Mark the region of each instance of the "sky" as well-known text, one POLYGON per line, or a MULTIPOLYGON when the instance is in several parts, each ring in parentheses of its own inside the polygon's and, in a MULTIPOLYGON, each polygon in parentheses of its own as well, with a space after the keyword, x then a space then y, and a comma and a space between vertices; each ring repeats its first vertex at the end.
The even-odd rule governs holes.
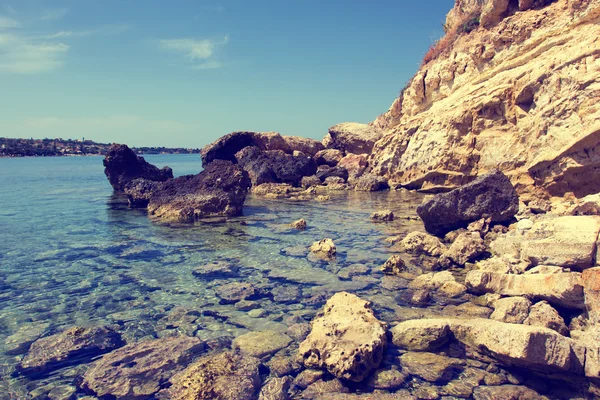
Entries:
POLYGON ((406 82, 413 76, 429 46, 443 34, 442 23, 454 0, 405 1, 391 0, 224 0, 220 1, 188 0, 0 0, 0 137, 89 139, 101 142, 117 142, 136 146, 201 147, 232 131, 271 131, 319 139, 323 138, 330 126, 344 121, 369 122, 387 110, 406 82))

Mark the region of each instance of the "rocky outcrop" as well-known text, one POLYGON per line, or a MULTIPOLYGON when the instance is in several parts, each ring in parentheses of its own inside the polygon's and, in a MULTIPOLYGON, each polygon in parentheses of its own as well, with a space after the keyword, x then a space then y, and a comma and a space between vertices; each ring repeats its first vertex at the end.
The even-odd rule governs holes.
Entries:
POLYGON ((208 165, 200 174, 184 176, 164 183, 159 190, 152 192, 148 206, 148 211, 151 216, 166 220, 185 222, 192 222, 203 217, 216 216, 235 216, 241 214, 247 191, 250 185, 250 181, 247 174, 238 166, 227 161, 217 160, 208 165))
POLYGON ((374 144, 381 136, 381 131, 376 127, 372 125, 347 122, 349 123, 341 123, 330 128, 328 134, 323 140, 324 147, 337 149, 345 153, 362 154, 368 154, 372 151, 374 144))
POLYGON ((31 374, 46 373, 65 366, 88 361, 97 356, 124 345, 120 335, 111 328, 103 327, 93 327, 89 328, 79 327, 73 327, 57 334, 36 340, 31 346, 22 361, 17 366, 17 370, 23 374, 31 374))
POLYGON ((160 169, 149 163, 142 157, 135 154, 128 146, 124 145, 114 144, 109 149, 103 161, 105 169, 105 174, 115 191, 124 191, 127 184, 136 179, 141 178, 145 179, 149 181, 163 182, 173 178, 173 171, 168 167, 164 167, 160 169))
POLYGON ((181 370, 203 351, 205 344, 198 339, 185 336, 177 336, 168 338, 152 340, 128 345, 106 355, 91 365, 83 376, 81 385, 83 389, 93 392, 99 397, 142 399, 149 398, 167 384, 172 375, 181 370))
POLYGON ((341 292, 336 294, 328 300, 320 314, 313 320, 311 333, 301 345, 298 351, 298 359, 308 368, 324 368, 338 378, 359 382, 363 380, 372 370, 377 368, 383 359, 383 352, 387 342, 384 324, 377 320, 374 315, 369 303, 349 293, 341 292))
POLYGON ((331 167, 335 167, 345 155, 341 151, 336 149, 326 149, 319 152, 315 155, 315 159, 318 165, 327 165, 331 167))
POLYGON ((387 112, 372 124, 384 131, 383 137, 375 144, 370 161, 372 172, 410 188, 435 189, 456 187, 496 167, 509 174, 520 193, 526 193, 534 186, 550 194, 560 196, 569 191, 579 196, 600 192, 599 144, 600 128, 598 121, 600 110, 597 106, 599 66, 594 61, 598 55, 596 39, 600 34, 599 0, 583 1, 527 1, 511 2, 504 0, 459 0, 448 16, 445 28, 447 35, 433 46, 419 70, 387 112))
POLYGON ((124 191, 127 197, 130 207, 135 208, 145 208, 148 204, 152 193, 162 187, 162 183, 141 178, 137 178, 125 185, 124 191))
POLYGON ((505 222, 511 220, 519 210, 519 200, 516 191, 508 178, 499 171, 493 171, 468 184, 447 193, 439 194, 424 203, 417 208, 417 212, 423 221, 428 232, 437 235, 443 235, 450 231, 466 226, 470 223, 485 218, 490 218, 491 222, 505 222))
POLYGON ((344 168, 348 171, 348 179, 353 180, 358 178, 363 175, 367 168, 368 167, 367 156, 363 154, 358 155, 356 154, 348 154, 338 161, 338 166, 344 168))

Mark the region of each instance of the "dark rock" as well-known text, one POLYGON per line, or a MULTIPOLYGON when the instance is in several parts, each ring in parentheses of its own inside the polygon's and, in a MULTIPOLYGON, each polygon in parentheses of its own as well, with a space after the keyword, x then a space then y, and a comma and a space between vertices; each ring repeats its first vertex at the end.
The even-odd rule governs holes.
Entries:
POLYGON ((301 180, 301 187, 306 188, 308 188, 312 186, 320 186, 322 182, 321 181, 316 175, 311 175, 313 176, 303 177, 301 180))
POLYGON ((361 191, 370 192, 384 190, 388 189, 389 185, 387 181, 383 178, 375 175, 369 174, 364 174, 355 180, 354 185, 356 191, 361 191))
POLYGON ((170 167, 164 167, 160 169, 150 163, 146 162, 144 158, 135 154, 128 146, 124 145, 114 144, 109 149, 103 161, 105 168, 105 173, 110 183, 116 191, 123 191, 126 184, 138 178, 143 178, 152 181, 163 182, 173 178, 173 173, 170 167))
POLYGON ((125 185, 124 191, 127 196, 129 202, 129 206, 133 208, 145 208, 148 204, 152 193, 162 186, 161 182, 157 182, 142 178, 137 178, 125 185))
POLYGON ((335 149, 326 149, 319 152, 315 154, 315 159, 318 165, 327 165, 331 167, 335 167, 344 156, 342 151, 335 149))
POLYGON ((204 350, 204 343, 198 339, 185 336, 178 336, 162 339, 152 340, 128 345, 106 355, 91 365, 83 376, 81 387, 85 390, 94 392, 99 398, 110 398, 145 399, 149 398, 161 389, 173 375, 184 368, 198 355, 204 350))
POLYGON ((16 369, 23 374, 29 374, 46 373, 62 367, 88 361, 94 357, 124 345, 119 334, 110 328, 102 327, 85 328, 81 327, 74 327, 57 334, 39 339, 32 344, 28 352, 16 369))
POLYGON ((426 230, 434 235, 442 236, 450 231, 467 226, 471 222, 487 217, 491 218, 491 222, 505 222, 511 220, 518 211, 519 207, 518 196, 509 179, 501 171, 494 171, 476 179, 472 182, 450 192, 436 195, 433 199, 425 202, 416 209, 425 225, 426 230))
POLYGON ((241 214, 247 191, 250 185, 250 181, 247 174, 238 166, 228 161, 216 160, 209 165, 200 174, 184 176, 164 183, 160 189, 153 192, 148 205, 148 210, 150 214, 160 218, 185 222, 192 222, 203 217, 216 216, 235 216, 241 214))
POLYGON ((221 300, 222 304, 229 304, 244 300, 250 300, 262 297, 265 294, 250 283, 240 282, 231 282, 233 283, 226 284, 215 289, 216 294, 221 300))
POLYGON ((348 172, 345 168, 341 167, 330 167, 326 165, 320 165, 315 175, 323 182, 328 178, 333 177, 337 177, 343 179, 345 182, 348 178, 348 172))
POLYGON ((206 279, 227 278, 233 277, 237 275, 236 271, 230 263, 225 261, 216 261, 211 263, 210 263, 196 267, 192 272, 193 275, 202 279, 206 279))
POLYGON ((285 183, 295 186, 299 186, 303 177, 314 175, 317 170, 317 165, 313 158, 302 153, 298 155, 290 155, 280 150, 264 151, 255 146, 244 148, 235 155, 237 162, 242 168, 248 172, 254 186, 266 183, 285 183))
POLYGON ((279 133, 239 132, 234 132, 220 138, 216 141, 204 147, 201 151, 202 165, 205 167, 215 160, 224 160, 236 162, 236 153, 245 148, 251 146, 257 147, 261 150, 282 150, 290 154, 291 150, 288 144, 279 133))

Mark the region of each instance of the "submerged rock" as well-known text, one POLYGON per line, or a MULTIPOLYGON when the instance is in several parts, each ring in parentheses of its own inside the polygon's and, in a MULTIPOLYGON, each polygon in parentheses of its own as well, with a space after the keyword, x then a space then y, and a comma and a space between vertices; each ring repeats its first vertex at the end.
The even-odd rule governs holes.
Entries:
POLYGON ((124 344, 119 334, 109 327, 94 327, 90 328, 74 327, 60 333, 36 340, 31 346, 25 357, 17 366, 17 370, 23 374, 46 373, 64 366, 87 361, 98 355, 108 352, 124 344))
POLYGON ((512 219, 517 213, 519 209, 518 194, 508 178, 501 171, 494 171, 476 179, 472 182, 449 192, 436 195, 433 199, 426 201, 417 208, 417 212, 423 221, 428 232, 440 236, 459 228, 466 227, 470 223, 485 217, 491 218, 491 222, 506 222, 512 219))
POLYGON ((205 399, 226 400, 254 400, 260 387, 260 380, 259 369, 260 361, 254 357, 225 352, 203 356, 184 370, 175 375, 170 379, 171 387, 161 392, 164 397, 173 400, 205 399))
POLYGON ((247 191, 250 185, 249 177, 241 168, 227 161, 218 160, 213 162, 198 175, 183 176, 164 183, 160 189, 153 192, 148 205, 149 214, 158 218, 183 222, 192 222, 203 217, 216 216, 236 216, 241 214, 247 191))
POLYGON ((290 392, 292 391, 293 379, 289 376, 283 377, 270 379, 262 388, 259 395, 259 400, 287 400, 291 399, 290 392))
POLYGON ((245 282, 232 282, 218 287, 215 290, 216 295, 220 298, 223 304, 228 304, 235 303, 242 300, 252 300, 263 296, 262 291, 256 288, 253 284, 245 282))
POLYGON ((148 399, 165 385, 171 376, 181 370, 199 354, 204 350, 204 343, 198 339, 185 336, 178 336, 131 344, 108 354, 91 365, 83 376, 81 386, 86 390, 94 392, 99 397, 110 397, 134 399, 148 399))
POLYGON ((462 369, 461 366, 464 365, 464 361, 436 354, 424 352, 408 352, 400 357, 400 362, 409 374, 417 376, 429 382, 446 382, 452 379, 453 376, 462 369))
POLYGON ((377 368, 382 361, 384 349, 387 343, 385 325, 375 318, 370 303, 363 300, 354 295, 345 292, 341 292, 334 295, 328 300, 320 314, 313 320, 311 333, 300 346, 298 353, 298 359, 308 368, 324 368, 338 378, 359 382, 363 380, 372 370, 377 368))
POLYGON ((286 335, 278 332, 266 330, 268 331, 252 332, 239 336, 233 341, 232 346, 234 350, 238 349, 243 354, 261 358, 271 355, 288 346, 292 341, 292 339, 286 335))
POLYGON ((141 178, 151 181, 163 182, 173 178, 173 172, 168 166, 161 169, 145 161, 143 157, 137 155, 126 145, 113 144, 109 149, 103 161, 105 169, 105 173, 110 183, 116 191, 123 191, 128 183, 136 179, 141 178))

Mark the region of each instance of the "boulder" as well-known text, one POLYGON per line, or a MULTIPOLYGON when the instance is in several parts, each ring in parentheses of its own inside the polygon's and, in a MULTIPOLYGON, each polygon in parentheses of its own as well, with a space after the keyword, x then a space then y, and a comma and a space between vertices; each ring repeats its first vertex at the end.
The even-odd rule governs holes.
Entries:
POLYGON ((209 164, 215 160, 224 160, 236 162, 235 154, 246 147, 253 146, 263 150, 281 150, 290 154, 292 151, 289 145, 279 133, 271 132, 262 133, 260 132, 234 132, 220 138, 214 142, 206 146, 201 150, 202 166, 205 168, 209 164))
POLYGON ((306 176, 301 179, 301 187, 306 188, 308 188, 312 186, 320 186, 322 183, 320 179, 315 175, 311 175, 313 176, 306 176))
POLYGON ((252 283, 246 282, 231 282, 215 288, 216 295, 220 298, 222 304, 229 304, 244 300, 250 300, 262 297, 264 293, 255 287, 252 283))
POLYGON ((406 266, 403 260, 397 255, 393 255, 382 265, 381 270, 384 274, 391 275, 398 275, 406 270, 406 266))
POLYGON ((316 242, 311 245, 310 250, 313 253, 319 258, 328 259, 334 258, 337 252, 337 249, 332 239, 326 238, 316 242))
POLYGON ((353 154, 349 153, 341 159, 339 161, 337 165, 338 166, 346 169, 348 172, 349 179, 355 179, 363 175, 366 170, 368 166, 367 156, 363 154, 353 154))
POLYGON ((237 162, 248 174, 254 186, 266 183, 285 183, 296 187, 299 186, 303 177, 314 175, 317 171, 317 166, 313 158, 302 153, 298 155, 291 155, 279 150, 269 150, 265 151, 255 146, 243 148, 234 155, 237 162))
POLYGON ((480 20, 480 24, 484 27, 489 28, 503 20, 507 13, 509 6, 510 0, 488 0, 484 2, 482 9, 480 20))
POLYGON ((323 183, 329 178, 335 177, 340 178, 345 182, 348 178, 348 173, 346 169, 338 166, 334 167, 330 167, 327 165, 320 165, 317 170, 316 175, 323 183))
POLYGON ((506 323, 521 324, 528 317, 531 304, 531 301, 523 297, 508 297, 497 300, 493 303, 494 311, 490 316, 491 319, 506 323))
POLYGON ((354 186, 356 191, 371 192, 384 190, 389 189, 389 185, 386 179, 372 174, 363 174, 352 182, 354 186))
POLYGON ((370 215, 370 219, 373 221, 386 221, 384 222, 393 221, 394 219, 394 213, 390 210, 381 210, 383 211, 378 211, 374 212, 370 215))
POLYGON ((563 319, 557 311, 546 301, 540 301, 529 308, 529 313, 527 317, 523 322, 523 324, 528 325, 539 326, 554 330, 564 336, 569 336, 569 331, 563 319))
POLYGON ((185 336, 176 336, 167 338, 145 341, 128 345, 110 353, 93 363, 83 376, 81 386, 85 390, 93 392, 98 397, 145 399, 149 398, 161 389, 173 375, 182 369, 204 350, 204 343, 198 339, 185 336))
POLYGON ((403 367, 410 375, 417 376, 427 381, 437 383, 450 381, 462 368, 459 368, 464 365, 464 361, 436 354, 425 352, 407 352, 400 357, 400 361, 403 367))
POLYGON ((250 332, 236 338, 232 343, 232 349, 237 350, 242 354, 251 356, 261 358, 271 355, 288 346, 292 341, 292 339, 286 335, 278 332, 266 330, 267 331, 255 332, 250 332))
POLYGON ((148 206, 148 213, 156 218, 184 222, 192 222, 204 217, 217 216, 236 216, 242 214, 242 209, 250 183, 248 176, 241 168, 228 161, 217 160, 208 165, 200 174, 184 176, 165 182, 159 190, 154 191, 151 195, 148 206))
POLYGON ((135 179, 142 178, 151 181, 163 182, 173 178, 173 172, 168 166, 161 169, 145 161, 143 157, 137 155, 126 145, 113 144, 109 149, 103 161, 105 169, 105 174, 115 191, 124 191, 126 185, 135 179))
POLYGON ((507 296, 522 296, 538 300, 545 300, 552 304, 563 307, 580 309, 584 308, 583 284, 580 273, 542 274, 532 274, 518 275, 474 270, 467 273, 465 283, 469 290, 476 294, 495 293, 507 296))
POLYGON ((431 199, 425 202, 417 208, 417 212, 423 221, 428 232, 438 236, 442 236, 451 231, 461 228, 467 227, 469 223, 488 217, 493 222, 506 222, 511 220, 519 210, 518 196, 509 179, 501 172, 497 170, 479 177, 472 182, 449 192, 436 195, 431 199))
POLYGON ((379 369, 374 372, 370 377, 366 383, 367 386, 375 389, 388 390, 394 390, 399 388, 409 379, 409 374, 405 371, 400 371, 396 369, 379 369))
POLYGON ((292 390, 293 380, 290 376, 284 376, 286 377, 273 378, 266 382, 264 386, 261 389, 259 396, 259 400, 291 400, 290 391, 292 390))
POLYGON ((170 378, 171 387, 161 392, 167 399, 174 400, 203 399, 234 400, 255 400, 260 386, 260 377, 259 372, 260 360, 254 357, 225 352, 216 354, 210 354, 202 357, 182 371, 170 378))
POLYGON ((461 296, 467 292, 467 288, 464 284, 454 281, 448 281, 443 284, 439 289, 439 293, 443 294, 451 298, 456 298, 461 296))
POLYGON ((402 246, 405 251, 410 253, 417 254, 423 253, 429 256, 437 257, 443 254, 447 249, 445 245, 436 237, 422 232, 410 232, 402 241, 402 246))
POLYGON ((283 136, 283 140, 286 142, 292 153, 295 151, 303 153, 310 156, 314 156, 320 151, 324 150, 324 146, 321 142, 314 139, 307 138, 296 136, 283 136))
POLYGON ((301 343, 298 353, 298 359, 308 368, 324 368, 338 378, 359 382, 363 380, 370 372, 378 367, 382 360, 384 349, 387 343, 385 324, 376 319, 369 303, 350 293, 340 292, 331 297, 325 305, 323 309, 312 322, 312 329, 305 341, 301 343))
POLYGON ((62 332, 36 340, 30 347, 26 355, 17 366, 17 370, 22 374, 44 374, 66 366, 90 361, 94 357, 120 347, 124 344, 119 334, 109 327, 73 327, 62 332))
POLYGON ((410 320, 402 322, 391 329, 393 344, 401 348, 416 351, 430 351, 441 347, 449 341, 449 324, 443 320, 434 320, 422 319, 420 320, 410 320))
POLYGON ((331 167, 335 167, 344 156, 341 150, 334 149, 325 149, 315 154, 315 160, 317 163, 317 165, 327 165, 331 167))
POLYGON ((340 150, 345 153, 362 154, 370 154, 376 141, 381 137, 382 132, 378 129, 370 124, 351 123, 341 123, 330 128, 328 135, 324 138, 323 143, 326 147, 340 150))
POLYGON ((460 266, 464 266, 468 262, 473 261, 487 250, 483 240, 478 232, 462 232, 455 240, 448 249, 442 256, 442 262, 448 260, 450 265, 453 263, 460 266))
POLYGON ((129 206, 133 208, 145 208, 148 204, 152 193, 162 187, 161 182, 152 181, 142 178, 137 178, 132 181, 127 183, 124 188, 124 192, 128 198, 129 206))

